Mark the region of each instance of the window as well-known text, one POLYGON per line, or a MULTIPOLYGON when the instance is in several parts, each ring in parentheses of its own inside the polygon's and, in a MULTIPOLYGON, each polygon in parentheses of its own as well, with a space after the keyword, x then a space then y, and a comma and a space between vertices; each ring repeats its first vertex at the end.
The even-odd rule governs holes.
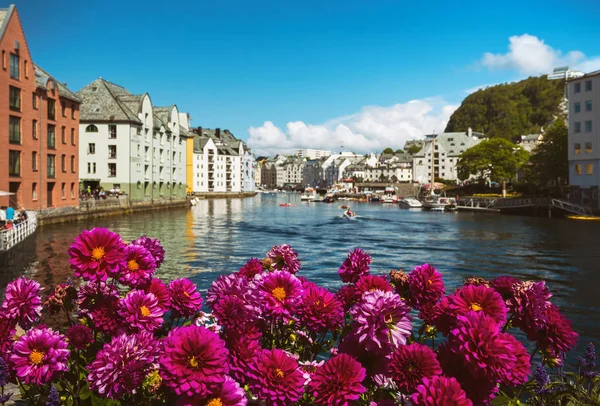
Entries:
POLYGON ((115 145, 110 145, 108 146, 109 154, 109 158, 111 159, 115 159, 117 156, 117 146, 115 145))
POLYGON ((26 59, 24 62, 24 70, 25 78, 28 78, 28 63, 26 59))
POLYGON ((71 172, 74 173, 75 173, 75 157, 73 154, 71 157, 71 172))
POLYGON ((71 130, 71 145, 75 146, 76 145, 75 138, 75 130, 73 127, 71 130))
POLYGON ((66 134, 66 129, 63 125, 61 128, 61 134, 62 144, 66 144, 67 143, 66 134))
POLYGON ((579 82, 574 84, 574 93, 580 93, 581 91, 581 83, 579 82))
POLYGON ((593 152, 592 143, 590 142, 586 142, 585 145, 585 152, 588 153, 589 153, 593 152))
POLYGON ((88 153, 89 155, 94 154, 95 154, 95 143, 89 143, 88 146, 88 153))
POLYGON ((21 110, 20 106, 21 100, 21 90, 18 88, 11 86, 9 86, 9 106, 10 110, 16 111, 20 111, 21 110))
POLYGON ((592 110, 592 102, 593 101, 589 100, 585 102, 585 111, 587 112, 591 112, 592 110))
POLYGON ((3 50, 2 53, 2 69, 6 70, 6 51, 3 50))
POLYGON ((586 121, 585 122, 585 132, 591 132, 592 130, 592 121, 590 120, 586 121))
POLYGON ((91 173, 91 163, 88 162, 87 166, 87 170, 88 174, 91 173))
POLYGON ((593 175, 593 169, 594 165, 592 163, 588 163, 587 165, 586 163, 586 175, 593 175))
POLYGON ((140 157, 141 155, 141 147, 138 143, 137 148, 137 156, 140 157))
POLYGON ((38 124, 37 120, 32 120, 32 138, 35 140, 39 139, 38 138, 37 132, 38 124))
POLYGON ((87 126, 85 130, 87 132, 98 132, 98 128, 95 125, 91 124, 87 126))
POLYGON ((73 104, 71 104, 71 118, 74 119, 75 119, 75 105, 73 104))
POLYGON ((581 122, 575 122, 574 125, 574 132, 576 133, 580 133, 581 131, 581 122))
POLYGON ((65 185, 66 187, 65 183, 62 183, 61 186, 61 198, 64 199, 66 198, 65 193, 65 185))
POLYGON ((48 125, 47 134, 47 147, 50 149, 55 149, 55 126, 53 125, 48 125))
POLYGON ((61 101, 61 111, 62 117, 66 117, 66 108, 65 103, 61 101))
POLYGON ((50 178, 55 178, 55 155, 48 155, 47 158, 47 177, 50 178))
POLYGON ((9 176, 20 176, 20 151, 16 151, 10 150, 9 153, 9 176))
POLYGON ((75 183, 71 183, 70 191, 70 195, 73 200, 75 197, 75 183))
POLYGON ((585 91, 587 92, 592 90, 592 82, 591 80, 587 80, 586 82, 585 80, 585 91))
POLYGON ((32 153, 32 169, 33 171, 37 171, 38 169, 38 160, 37 153, 38 152, 34 151, 32 153))
POLYGON ((581 110, 581 104, 579 102, 575 102, 577 103, 574 103, 574 111, 575 113, 579 113, 581 110))
POLYGON ((109 132, 109 138, 112 139, 116 139, 117 135, 117 130, 116 125, 110 125, 108 126, 109 132))
POLYGON ((11 78, 19 80, 20 79, 19 62, 19 56, 11 53, 10 56, 10 76, 11 78))
POLYGON ((48 112, 48 119, 51 120, 55 120, 55 100, 51 99, 49 99, 47 100, 48 112))
POLYGON ((95 175, 96 171, 96 163, 94 162, 92 166, 92 170, 93 168, 92 173, 94 173, 95 175))
POLYGON ((575 143, 574 146, 574 153, 576 154, 580 154, 581 150, 581 144, 579 143, 575 143))
POLYGON ((37 200, 37 183, 32 183, 32 200, 37 200))
POLYGON ((33 109, 38 109, 38 98, 36 93, 34 91, 32 94, 32 105, 33 109))
POLYGON ((575 167, 575 174, 577 175, 581 175, 582 173, 582 166, 580 164, 576 164, 575 167))
POLYGON ((20 119, 19 117, 11 116, 9 118, 9 142, 12 144, 20 144, 21 142, 20 119))
POLYGON ((109 163, 108 165, 109 177, 116 177, 116 163, 109 163))
POLYGON ((64 153, 61 157, 61 168, 63 173, 65 173, 67 172, 66 163, 66 156, 64 153))

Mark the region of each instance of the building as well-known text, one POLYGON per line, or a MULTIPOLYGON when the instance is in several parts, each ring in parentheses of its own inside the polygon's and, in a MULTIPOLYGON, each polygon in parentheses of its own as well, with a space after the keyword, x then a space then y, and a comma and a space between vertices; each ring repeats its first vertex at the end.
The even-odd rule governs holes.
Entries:
POLYGON ((81 100, 62 83, 33 62, 16 7, 12 5, 0 11, 0 49, 1 53, 0 86, 0 128, 7 129, 8 135, 0 137, 0 190, 13 193, 13 195, 0 198, 0 204, 16 208, 23 207, 29 210, 41 210, 49 208, 79 205, 78 178, 79 113, 81 100))
POLYGON ((533 134, 523 135, 519 137, 516 143, 518 145, 531 154, 543 141, 543 133, 533 134))
POLYGON ((294 151, 294 155, 295 155, 301 158, 306 158, 312 160, 330 156, 332 153, 331 151, 312 149, 298 149, 294 151))
POLYGON ((254 180, 255 186, 259 187, 263 185, 262 182, 262 165, 263 163, 268 161, 268 158, 264 156, 260 156, 255 158, 255 163, 254 180))
POLYGON ((590 203, 597 207, 600 203, 598 195, 598 189, 600 182, 600 70, 568 81, 569 121, 569 132, 568 136, 569 148, 568 154, 569 164, 569 179, 570 185, 575 187, 574 193, 577 200, 585 203, 590 203))
POLYGON ((276 164, 268 161, 263 160, 261 164, 261 180, 260 184, 264 187, 270 189, 276 188, 279 185, 277 184, 278 178, 278 170, 276 164))
POLYGON ((442 179, 452 181, 458 181, 457 168, 458 161, 462 153, 466 150, 478 144, 485 137, 484 134, 474 132, 469 128, 467 132, 444 133, 427 135, 423 146, 421 150, 413 156, 413 180, 422 183, 428 183, 432 181, 432 175, 437 179, 442 179))
POLYGON ((278 178, 280 171, 283 176, 278 179, 278 183, 281 179, 281 184, 277 185, 285 187, 301 188, 304 186, 303 179, 304 167, 306 162, 304 158, 294 157, 289 157, 278 167, 278 178))
POLYGON ((180 113, 176 105, 160 107, 153 106, 149 94, 134 95, 123 87, 100 78, 98 78, 76 93, 82 99, 80 123, 81 141, 79 147, 79 162, 80 182, 82 189, 93 188, 113 189, 127 194, 132 201, 141 200, 184 198, 186 191, 186 140, 190 135, 186 128, 189 124, 185 119, 182 127, 180 113))
POLYGON ((303 184, 308 187, 319 188, 324 188, 327 186, 325 181, 323 167, 323 163, 327 157, 322 157, 318 159, 313 159, 306 161, 303 170, 303 184))

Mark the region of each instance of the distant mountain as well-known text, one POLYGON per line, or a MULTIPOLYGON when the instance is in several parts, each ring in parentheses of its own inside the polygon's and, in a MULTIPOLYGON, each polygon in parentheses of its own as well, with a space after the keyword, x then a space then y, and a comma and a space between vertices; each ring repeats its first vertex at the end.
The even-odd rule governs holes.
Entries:
POLYGON ((542 126, 547 126, 553 121, 555 117, 562 113, 565 80, 548 80, 546 75, 538 77, 532 77, 518 82, 498 85, 479 90, 466 97, 459 108, 452 114, 445 130, 447 132, 466 131, 470 126, 473 131, 482 132, 491 137, 500 137, 508 139, 525 134, 538 133, 542 126))

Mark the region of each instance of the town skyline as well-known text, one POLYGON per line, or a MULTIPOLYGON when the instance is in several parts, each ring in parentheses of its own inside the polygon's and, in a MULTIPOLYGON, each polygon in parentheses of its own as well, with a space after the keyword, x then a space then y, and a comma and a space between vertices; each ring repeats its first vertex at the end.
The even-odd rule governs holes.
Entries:
POLYGON ((515 81, 533 75, 549 73, 553 68, 564 65, 587 72, 600 68, 600 47, 592 40, 598 29, 593 23, 595 3, 580 1, 590 12, 581 14, 576 8, 566 9, 558 2, 519 4, 521 17, 508 19, 510 4, 480 20, 486 13, 486 6, 472 4, 464 10, 453 10, 441 3, 426 12, 419 5, 399 6, 386 2, 370 5, 346 2, 343 8, 337 3, 276 6, 259 3, 244 5, 234 2, 226 6, 184 3, 173 10, 149 1, 144 9, 135 2, 119 6, 122 11, 135 10, 137 19, 157 28, 160 21, 177 21, 160 30, 136 30, 124 22, 130 15, 113 14, 109 23, 91 18, 115 6, 114 2, 86 6, 68 1, 60 2, 43 16, 36 13, 38 1, 16 1, 35 60, 76 91, 99 77, 128 87, 135 94, 148 91, 158 105, 168 104, 175 98, 181 111, 190 111, 193 126, 228 128, 258 154, 287 153, 297 148, 344 149, 363 153, 388 147, 399 148, 409 139, 444 130, 447 120, 466 95, 482 86, 515 81), (524 11, 542 7, 545 24, 533 28, 524 11), (77 55, 77 64, 68 58, 53 58, 50 44, 59 44, 66 54, 77 55), (160 50, 163 57, 144 64, 142 56, 160 50), (63 27, 49 27, 59 16, 71 22, 63 27), (440 36, 440 32, 457 25, 463 28, 440 36), (422 29, 430 25, 437 27, 432 33, 422 29), (502 19, 502 28, 489 28, 502 19), (572 29, 583 35, 564 35, 572 29))

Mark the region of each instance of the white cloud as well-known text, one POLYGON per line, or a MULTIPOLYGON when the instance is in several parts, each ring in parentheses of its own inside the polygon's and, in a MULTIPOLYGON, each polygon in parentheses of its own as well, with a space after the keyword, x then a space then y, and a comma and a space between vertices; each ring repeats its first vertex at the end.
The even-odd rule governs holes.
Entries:
POLYGON ((509 52, 502 54, 495 54, 488 52, 484 54, 481 60, 481 64, 491 69, 516 69, 523 74, 530 74, 534 75, 551 73, 554 68, 562 66, 569 66, 571 69, 580 70, 586 73, 600 68, 600 56, 588 58, 583 52, 576 50, 570 51, 565 54, 547 44, 541 39, 535 36, 527 34, 519 35, 509 37, 509 52))
POLYGON ((449 104, 439 98, 427 98, 387 107, 373 106, 364 107, 360 112, 331 120, 323 124, 307 124, 301 121, 289 122, 284 131, 267 120, 262 126, 249 128, 248 145, 259 155, 273 155, 279 153, 291 153, 294 149, 305 148, 325 149, 333 151, 348 150, 358 153, 364 153, 380 151, 387 147, 395 149, 402 148, 407 140, 420 138, 425 134, 443 131, 450 116, 458 106, 449 104))

